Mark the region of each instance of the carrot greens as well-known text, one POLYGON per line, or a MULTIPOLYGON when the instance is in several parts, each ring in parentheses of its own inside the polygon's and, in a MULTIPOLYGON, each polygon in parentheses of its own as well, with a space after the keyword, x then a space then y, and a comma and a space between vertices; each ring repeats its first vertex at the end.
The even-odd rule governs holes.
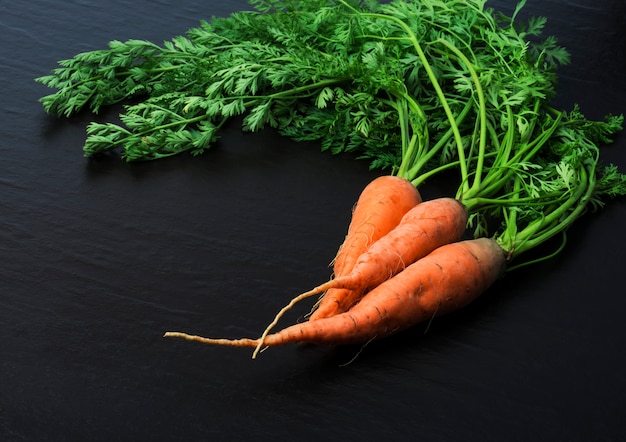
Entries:
MULTIPOLYGON (((442 2, 438 0, 380 3, 379 2, 327 1, 252 1, 258 11, 244 11, 206 22, 160 46, 143 40, 111 41, 108 48, 79 54, 37 81, 59 90, 41 99, 47 112, 69 116, 85 108, 97 112, 101 107, 134 98, 141 102, 125 106, 121 124, 91 123, 84 152, 89 157, 122 146, 124 158, 130 161, 159 158, 187 151, 197 155, 212 145, 226 119, 243 114, 243 130, 258 131, 269 125, 295 140, 317 140, 331 152, 356 151, 378 168, 396 167, 402 154, 396 147, 405 141, 404 149, 422 149, 415 156, 437 165, 454 157, 452 142, 430 150, 429 139, 438 140, 449 129, 452 116, 460 114, 472 96, 472 82, 443 41, 472 53, 490 102, 500 111, 503 105, 524 105, 532 97, 548 98, 554 95, 554 68, 569 57, 551 38, 535 43, 526 38, 539 35, 543 21, 538 19, 524 27, 484 7, 485 1, 442 2), (403 25, 389 26, 389 19, 403 25), (416 43, 423 55, 415 52, 416 43), (412 32, 408 37, 403 26, 412 32)), ((468 117, 464 126, 473 124, 468 117)))
POLYGON ((600 167, 599 146, 609 142, 622 127, 623 117, 609 116, 603 121, 590 121, 576 108, 569 112, 553 109, 549 103, 556 93, 556 68, 569 62, 569 53, 552 37, 541 37, 546 18, 531 18, 524 24, 517 19, 525 0, 508 16, 488 8, 486 0, 410 0, 385 3, 374 0, 250 0, 253 10, 237 12, 227 17, 214 18, 161 45, 142 40, 110 41, 108 48, 77 54, 37 81, 57 91, 40 99, 47 112, 68 117, 85 109, 95 112, 114 103, 125 103, 119 122, 88 124, 84 155, 94 156, 120 148, 126 161, 151 160, 187 152, 197 156, 213 145, 225 123, 238 116, 244 131, 256 132, 269 127, 296 141, 314 140, 330 153, 354 152, 373 167, 407 179, 418 188, 430 178, 447 171, 459 177, 456 198, 464 203, 470 214, 469 223, 476 236, 492 236, 514 257, 560 234, 589 207, 600 207, 603 198, 626 194, 625 178, 614 166, 600 167))

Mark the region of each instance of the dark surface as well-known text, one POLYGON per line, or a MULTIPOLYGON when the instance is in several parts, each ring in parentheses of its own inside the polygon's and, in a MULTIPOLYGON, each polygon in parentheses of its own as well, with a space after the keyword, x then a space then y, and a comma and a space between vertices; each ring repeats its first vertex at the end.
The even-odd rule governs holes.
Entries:
MULTIPOLYGON (((626 433, 626 352, 624 266, 626 255, 626 205, 622 199, 579 221, 571 231, 569 245, 559 259, 510 274, 468 309, 430 324, 366 347, 351 364, 359 348, 283 347, 269 350, 253 361, 248 350, 210 347, 160 337, 165 330, 180 329, 212 336, 255 336, 291 296, 328 278, 330 262, 347 226, 349 211, 360 190, 374 176, 365 163, 320 153, 317 145, 295 145, 268 132, 261 135, 241 134, 234 124, 213 151, 197 159, 184 157, 130 166, 116 159, 87 161, 80 151, 90 114, 62 121, 45 115, 36 99, 50 91, 32 81, 77 52, 100 48, 112 39, 141 38, 161 43, 197 24, 199 19, 247 8, 246 1, 126 1, 34 1, 0 3, 0 263, 0 440, 9 440, 302 440, 324 439, 362 440, 622 440, 626 433)), ((568 108, 576 101, 590 118, 626 111, 626 88, 624 84, 626 8, 622 0, 583 0, 567 2, 529 0, 525 15, 548 15, 548 29, 572 52, 573 64, 562 70, 558 106, 568 108)), ((604 149, 605 159, 626 169, 626 138, 622 135, 616 144, 604 149)), ((511 12, 513 1, 494 1, 491 6, 511 12)), ((424 190, 426 198, 437 194, 436 185, 424 190)), ((288 319, 292 320, 309 309, 304 305, 288 319)))

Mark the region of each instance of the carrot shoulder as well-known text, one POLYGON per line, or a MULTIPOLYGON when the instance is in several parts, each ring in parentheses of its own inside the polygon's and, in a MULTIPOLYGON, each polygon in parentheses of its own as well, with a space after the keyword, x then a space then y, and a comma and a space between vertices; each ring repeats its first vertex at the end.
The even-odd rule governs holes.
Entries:
POLYGON ((260 339, 213 339, 176 332, 168 332, 165 336, 183 338, 209 344, 242 347, 276 346, 291 343, 336 344, 362 344, 374 339, 380 339, 429 319, 454 311, 466 305, 486 290, 505 270, 505 252, 495 241, 485 238, 446 244, 407 267, 400 273, 370 291, 349 311, 335 316, 293 325, 260 339))
MULTIPOLYGON (((370 245, 388 233, 399 224, 403 216, 411 209, 422 201, 420 194, 414 185, 407 180, 396 176, 386 175, 377 178, 370 182, 362 191, 354 208, 346 237, 333 262, 333 272, 335 278, 344 276, 352 270, 359 257, 367 250, 370 245)), ((310 316, 309 320, 315 320, 344 312, 362 296, 362 292, 354 290, 337 288, 326 292, 319 302, 315 310, 310 316)))

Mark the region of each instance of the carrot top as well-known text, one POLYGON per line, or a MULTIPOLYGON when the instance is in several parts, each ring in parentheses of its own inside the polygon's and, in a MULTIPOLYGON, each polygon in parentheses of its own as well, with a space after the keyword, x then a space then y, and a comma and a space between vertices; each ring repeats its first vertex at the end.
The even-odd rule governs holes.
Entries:
POLYGON ((467 206, 475 236, 493 236, 514 258, 560 234, 590 207, 599 207, 604 197, 626 194, 624 178, 614 166, 602 167, 598 149, 622 127, 623 117, 608 116, 605 121, 588 121, 577 107, 567 112, 550 107, 550 100, 556 93, 556 68, 569 62, 569 55, 553 37, 542 37, 545 18, 530 18, 525 24, 517 18, 526 1, 522 0, 510 16, 487 9, 485 0, 411 0, 390 2, 345 0, 250 0, 255 9, 208 21, 161 45, 142 40, 110 41, 108 48, 78 54, 36 80, 57 91, 40 99, 46 112, 69 116, 87 107, 96 113, 101 107, 133 98, 135 103, 126 106, 120 124, 94 122, 88 126, 84 152, 88 157, 120 147, 126 161, 157 159, 187 151, 197 155, 215 143, 220 130, 232 117, 241 116, 243 130, 257 132, 268 126, 295 140, 319 140, 323 149, 335 153, 351 151, 370 161, 373 166, 410 180, 417 188, 434 175, 454 171, 458 180, 457 198, 467 206))

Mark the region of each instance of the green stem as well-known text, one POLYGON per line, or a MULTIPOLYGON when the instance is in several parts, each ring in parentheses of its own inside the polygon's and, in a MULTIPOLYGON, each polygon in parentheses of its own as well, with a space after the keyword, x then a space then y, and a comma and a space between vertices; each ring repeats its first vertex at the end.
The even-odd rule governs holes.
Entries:
MULTIPOLYGON (((425 180, 443 171, 451 168, 460 166, 460 161, 454 161, 421 174, 422 167, 430 161, 443 147, 447 143, 453 135, 453 130, 451 126, 438 140, 428 151, 422 154, 417 161, 412 161, 404 176, 407 179, 413 182, 417 186, 421 185, 425 180)), ((472 102, 468 101, 465 107, 457 117, 455 121, 456 127, 460 126, 467 116, 472 108, 472 102)))
POLYGON ((482 177, 484 162, 484 158, 486 147, 486 138, 487 134, 486 123, 486 106, 484 93, 477 73, 469 59, 457 48, 453 44, 442 38, 440 38, 435 41, 442 44, 455 54, 461 60, 468 70, 473 81, 478 99, 478 105, 479 113, 478 117, 479 131, 479 151, 476 157, 476 163, 473 183, 471 188, 467 190, 470 192, 479 192, 482 177))
POLYGON ((426 122, 426 114, 414 98, 405 92, 392 91, 390 93, 396 97, 395 100, 384 100, 398 112, 398 116, 401 133, 402 159, 396 175, 410 180, 410 174, 409 170, 424 157, 426 153, 430 151, 428 147, 429 142, 428 129, 426 122), (410 112, 416 113, 422 123, 418 127, 411 121, 410 112))
POLYGON ((388 15, 375 13, 366 13, 360 12, 343 0, 340 2, 353 11, 355 15, 377 19, 391 21, 398 25, 403 29, 407 36, 407 40, 411 42, 424 68, 450 124, 457 147, 459 159, 459 165, 461 172, 462 182, 467 184, 468 173, 462 138, 458 127, 455 122, 455 117, 451 109, 443 91, 431 66, 416 36, 411 28, 403 21, 396 17, 388 15))
POLYGON ((511 255, 517 256, 540 245, 566 229, 587 210, 587 206, 596 188, 595 171, 595 165, 585 165, 580 168, 578 184, 575 190, 564 197, 564 200, 545 208, 537 219, 531 222, 522 230, 511 236, 511 232, 506 231, 496 239, 511 255))
MULTIPOLYGON (((475 189, 471 194, 462 194, 457 196, 462 200, 466 206, 473 208, 478 205, 477 200, 477 196, 486 197, 494 194, 509 182, 517 172, 519 165, 530 162, 550 139, 556 130, 561 120, 562 114, 558 114, 556 119, 552 123, 549 128, 545 130, 531 142, 520 146, 518 151, 509 160, 498 165, 494 165, 490 168, 479 189, 475 189)), ((507 133, 516 129, 510 124, 507 133)), ((509 142, 515 142, 511 138, 509 142)))
POLYGON ((538 224, 543 228, 536 230, 542 232, 539 234, 533 231, 532 226, 529 226, 529 233, 521 232, 521 236, 524 246, 518 248, 517 254, 521 253, 536 247, 551 238, 556 234, 566 229, 587 210, 587 204, 595 190, 595 171, 581 168, 582 181, 573 195, 566 203, 556 208, 551 212, 538 224))

